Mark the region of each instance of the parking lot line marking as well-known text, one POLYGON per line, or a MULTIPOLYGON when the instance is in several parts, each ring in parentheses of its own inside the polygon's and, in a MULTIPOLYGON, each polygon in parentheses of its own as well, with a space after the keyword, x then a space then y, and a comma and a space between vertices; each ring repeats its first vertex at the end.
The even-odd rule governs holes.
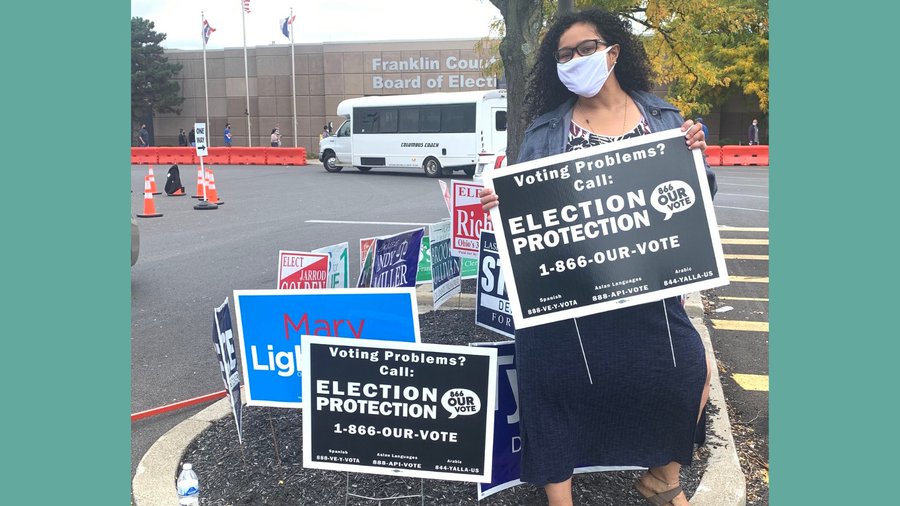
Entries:
POLYGON ((726 320, 710 319, 714 329, 721 330, 747 331, 750 332, 769 332, 769 323, 764 321, 752 321, 730 320, 726 320))
POLYGON ((770 300, 767 298, 741 297, 727 296, 720 296, 719 298, 723 300, 747 301, 760 302, 767 302, 770 300))
POLYGON ((362 221, 350 221, 328 220, 306 220, 306 223, 338 224, 354 224, 377 225, 387 225, 410 226, 426 226, 430 223, 418 223, 396 222, 384 222, 362 221))
POLYGON ((746 187, 768 188, 768 186, 766 185, 754 185, 738 183, 717 182, 717 185, 721 186, 724 185, 728 185, 746 187))
POLYGON ((720 242, 724 245, 769 245, 769 239, 755 239, 733 238, 723 238, 720 242))
POLYGON ((742 389, 750 391, 762 391, 769 392, 769 379, 768 375, 745 374, 733 373, 732 377, 735 381, 742 389))
POLYGON ((729 280, 732 282, 737 282, 760 283, 768 283, 770 278, 766 277, 744 276, 740 276, 734 275, 736 276, 729 276, 729 280))
POLYGON ((767 199, 770 197, 766 196, 762 196, 745 194, 741 194, 727 193, 719 192, 715 195, 720 196, 718 195, 739 196, 737 197, 756 198, 767 199))
POLYGON ((719 231, 729 231, 752 232, 768 232, 770 228, 766 227, 735 227, 724 225, 719 227, 719 231))
POLYGON ((749 254, 745 255, 739 254, 724 254, 724 259, 745 260, 769 260, 769 255, 753 255, 749 254))
POLYGON ((736 207, 728 206, 714 205, 715 208, 731 209, 740 210, 751 211, 755 211, 767 213, 770 212, 767 210, 750 208, 736 207))

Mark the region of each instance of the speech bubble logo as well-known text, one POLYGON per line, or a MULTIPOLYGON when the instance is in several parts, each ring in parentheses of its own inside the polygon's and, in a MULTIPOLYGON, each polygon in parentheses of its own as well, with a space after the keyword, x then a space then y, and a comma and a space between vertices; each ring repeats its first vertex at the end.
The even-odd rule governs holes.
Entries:
POLYGON ((664 221, 669 220, 673 214, 687 210, 695 203, 695 194, 691 186, 684 181, 676 180, 670 180, 659 185, 653 190, 651 204, 654 209, 666 215, 664 221))
POLYGON ((481 409, 481 402, 479 396, 474 392, 470 390, 461 388, 456 388, 445 392, 441 399, 442 406, 451 414, 450 419, 456 418, 461 415, 466 416, 478 413, 481 409))

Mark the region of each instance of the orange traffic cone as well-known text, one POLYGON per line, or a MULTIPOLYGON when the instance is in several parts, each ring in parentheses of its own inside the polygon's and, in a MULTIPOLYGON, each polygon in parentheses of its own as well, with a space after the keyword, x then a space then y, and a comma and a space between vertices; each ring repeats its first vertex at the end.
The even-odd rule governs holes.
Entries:
POLYGON ((203 171, 200 166, 198 166, 197 173, 197 194, 192 196, 192 198, 196 198, 201 199, 203 198, 203 190, 205 182, 204 179, 203 171))
POLYGON ((146 218, 161 217, 164 215, 156 212, 155 206, 153 200, 153 194, 151 188, 151 181, 150 176, 145 176, 144 197, 144 210, 143 214, 137 214, 136 217, 146 218))
POLYGON ((215 184, 214 175, 211 170, 207 170, 207 200, 211 203, 218 205, 224 204, 224 201, 219 201, 215 184))
POLYGON ((187 194, 185 192, 184 194, 183 188, 178 188, 176 191, 169 195, 167 196, 183 196, 187 194))
POLYGON ((151 184, 151 191, 153 195, 159 195, 162 193, 158 191, 153 170, 153 166, 149 165, 148 171, 151 184))

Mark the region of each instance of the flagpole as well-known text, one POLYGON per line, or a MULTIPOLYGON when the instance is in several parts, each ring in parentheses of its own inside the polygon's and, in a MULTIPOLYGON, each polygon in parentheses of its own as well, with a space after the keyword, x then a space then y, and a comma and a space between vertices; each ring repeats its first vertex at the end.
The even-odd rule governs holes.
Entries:
MULTIPOLYGON (((204 90, 206 113, 206 118, 207 132, 210 127, 209 115, 208 96, 207 73, 206 46, 205 22, 206 23, 204 12, 201 10, 202 25, 204 28, 201 32, 201 36, 203 40, 203 59, 204 81, 204 90)), ((207 145, 209 145, 209 138, 207 135, 207 145)))
POLYGON ((243 48, 244 60, 245 76, 246 98, 246 111, 248 130, 248 147, 252 147, 252 132, 249 103, 249 82, 247 62, 246 31, 245 15, 246 11, 242 0, 241 3, 242 18, 243 34, 243 48))
POLYGON ((297 128, 296 105, 295 73, 294 48, 293 12, 292 6, 290 10, 291 50, 291 56, 292 70, 291 74, 292 80, 292 99, 293 121, 294 148, 298 147, 297 140, 297 128))

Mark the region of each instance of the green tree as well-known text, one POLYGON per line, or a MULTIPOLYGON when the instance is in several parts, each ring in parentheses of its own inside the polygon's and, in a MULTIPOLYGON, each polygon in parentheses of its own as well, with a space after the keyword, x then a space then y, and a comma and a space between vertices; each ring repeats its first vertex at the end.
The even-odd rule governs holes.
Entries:
POLYGON ((180 86, 174 78, 183 69, 181 64, 169 63, 163 52, 163 48, 158 44, 165 39, 167 35, 154 31, 154 22, 134 16, 131 20, 132 28, 131 60, 132 66, 131 93, 132 121, 135 127, 146 118, 157 112, 172 112, 180 115, 180 107, 184 100, 180 95, 180 86))

